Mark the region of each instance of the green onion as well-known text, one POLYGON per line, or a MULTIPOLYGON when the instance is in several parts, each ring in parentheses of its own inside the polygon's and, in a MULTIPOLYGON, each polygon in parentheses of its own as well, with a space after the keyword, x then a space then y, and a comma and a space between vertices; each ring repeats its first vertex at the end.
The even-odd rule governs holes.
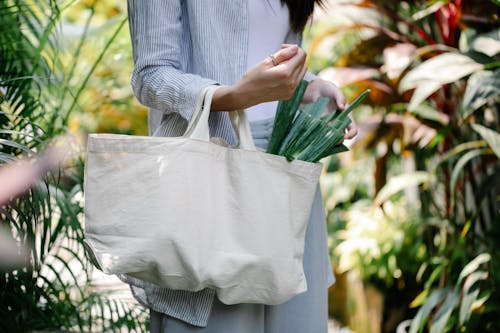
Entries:
POLYGON ((278 105, 278 109, 271 137, 267 151, 268 153, 277 154, 280 147, 283 141, 287 135, 290 129, 297 110, 298 109, 308 84, 308 81, 302 80, 295 91, 291 99, 284 101, 280 101, 278 105))
POLYGON ((322 116, 327 109, 330 99, 325 97, 318 98, 315 102, 305 105, 299 110, 299 106, 308 84, 306 81, 301 81, 294 94, 290 100, 279 102, 276 117, 267 152, 285 157, 289 160, 297 159, 314 163, 328 156, 349 150, 342 144, 344 137, 344 131, 351 122, 348 114, 358 106, 365 97, 369 94, 370 90, 366 90, 360 95, 344 110, 334 110, 326 115, 322 116))

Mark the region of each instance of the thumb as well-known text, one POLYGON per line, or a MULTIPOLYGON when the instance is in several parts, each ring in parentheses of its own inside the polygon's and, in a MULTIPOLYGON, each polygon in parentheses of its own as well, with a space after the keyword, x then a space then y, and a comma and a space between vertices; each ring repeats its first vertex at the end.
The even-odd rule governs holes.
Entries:
POLYGON ((289 46, 281 49, 272 55, 274 59, 273 63, 275 66, 294 57, 297 54, 298 50, 298 46, 296 45, 291 45, 289 46))

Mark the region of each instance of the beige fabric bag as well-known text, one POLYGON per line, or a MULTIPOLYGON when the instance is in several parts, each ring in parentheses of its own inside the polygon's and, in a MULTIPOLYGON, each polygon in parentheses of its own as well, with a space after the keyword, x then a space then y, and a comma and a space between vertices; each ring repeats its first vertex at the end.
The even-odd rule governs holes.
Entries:
POLYGON ((288 162, 285 158, 257 151, 253 143, 249 126, 243 111, 233 112, 232 122, 240 142, 240 149, 219 146, 209 141, 208 117, 213 93, 217 87, 209 86, 200 99, 194 119, 183 137, 146 137, 105 134, 93 134, 89 135, 85 179, 85 225, 86 242, 102 271, 109 274, 126 274, 167 288, 197 291, 207 287, 214 288, 220 300, 225 304, 248 303, 279 304, 307 290, 302 261, 303 257, 305 232, 322 165, 299 161, 288 162))

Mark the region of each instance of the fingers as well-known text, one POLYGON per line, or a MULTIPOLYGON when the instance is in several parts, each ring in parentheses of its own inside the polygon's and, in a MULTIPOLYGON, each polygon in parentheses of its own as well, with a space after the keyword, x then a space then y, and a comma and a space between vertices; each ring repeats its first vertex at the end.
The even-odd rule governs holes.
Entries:
POLYGON ((328 105, 328 110, 329 112, 334 110, 341 109, 341 110, 345 108, 345 98, 342 92, 336 85, 331 82, 317 78, 309 83, 306 92, 304 96, 303 102, 308 103, 314 102, 316 100, 320 97, 327 97, 331 100, 328 105))
POLYGON ((293 94, 297 86, 305 75, 306 71, 305 61, 306 55, 305 51, 300 48, 296 45, 290 45, 281 49, 246 71, 241 78, 234 85, 234 90, 241 100, 253 101, 245 104, 246 107, 265 102, 289 99, 293 94))
POLYGON ((348 140, 354 138, 357 134, 358 132, 357 127, 355 123, 351 123, 346 129, 346 133, 344 136, 344 140, 348 140))
POLYGON ((296 45, 291 45, 291 46, 284 48, 281 49, 272 55, 272 58, 270 57, 271 62, 273 66, 276 66, 284 62, 293 58, 299 51, 299 47, 296 45))
POLYGON ((344 95, 340 89, 335 85, 331 83, 330 95, 331 101, 335 104, 333 108, 338 109, 342 110, 345 109, 346 101, 344 95))
POLYGON ((279 100, 289 99, 293 94, 297 86, 303 78, 307 70, 305 63, 306 55, 305 51, 295 45, 293 45, 282 49, 273 55, 276 61, 275 62, 281 61, 277 66, 273 66, 271 69, 275 78, 275 82, 280 88, 281 92, 279 95, 279 100), (294 53, 290 51, 295 49, 295 55, 287 59, 288 56, 294 53), (280 60, 285 59, 287 60, 280 60))
POLYGON ((298 77, 299 81, 301 81, 304 77, 307 71, 307 67, 305 66, 303 66, 298 77))

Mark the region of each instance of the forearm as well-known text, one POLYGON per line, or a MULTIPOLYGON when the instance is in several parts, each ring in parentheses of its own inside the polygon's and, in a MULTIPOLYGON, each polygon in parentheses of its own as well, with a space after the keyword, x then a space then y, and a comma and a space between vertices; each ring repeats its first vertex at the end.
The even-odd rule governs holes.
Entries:
POLYGON ((132 87, 137 98, 142 104, 153 109, 162 111, 166 113, 178 113, 188 121, 190 120, 195 108, 197 98, 206 86, 216 84, 216 81, 198 76, 193 74, 183 73, 169 66, 158 66, 143 68, 137 64, 132 77, 132 87))

